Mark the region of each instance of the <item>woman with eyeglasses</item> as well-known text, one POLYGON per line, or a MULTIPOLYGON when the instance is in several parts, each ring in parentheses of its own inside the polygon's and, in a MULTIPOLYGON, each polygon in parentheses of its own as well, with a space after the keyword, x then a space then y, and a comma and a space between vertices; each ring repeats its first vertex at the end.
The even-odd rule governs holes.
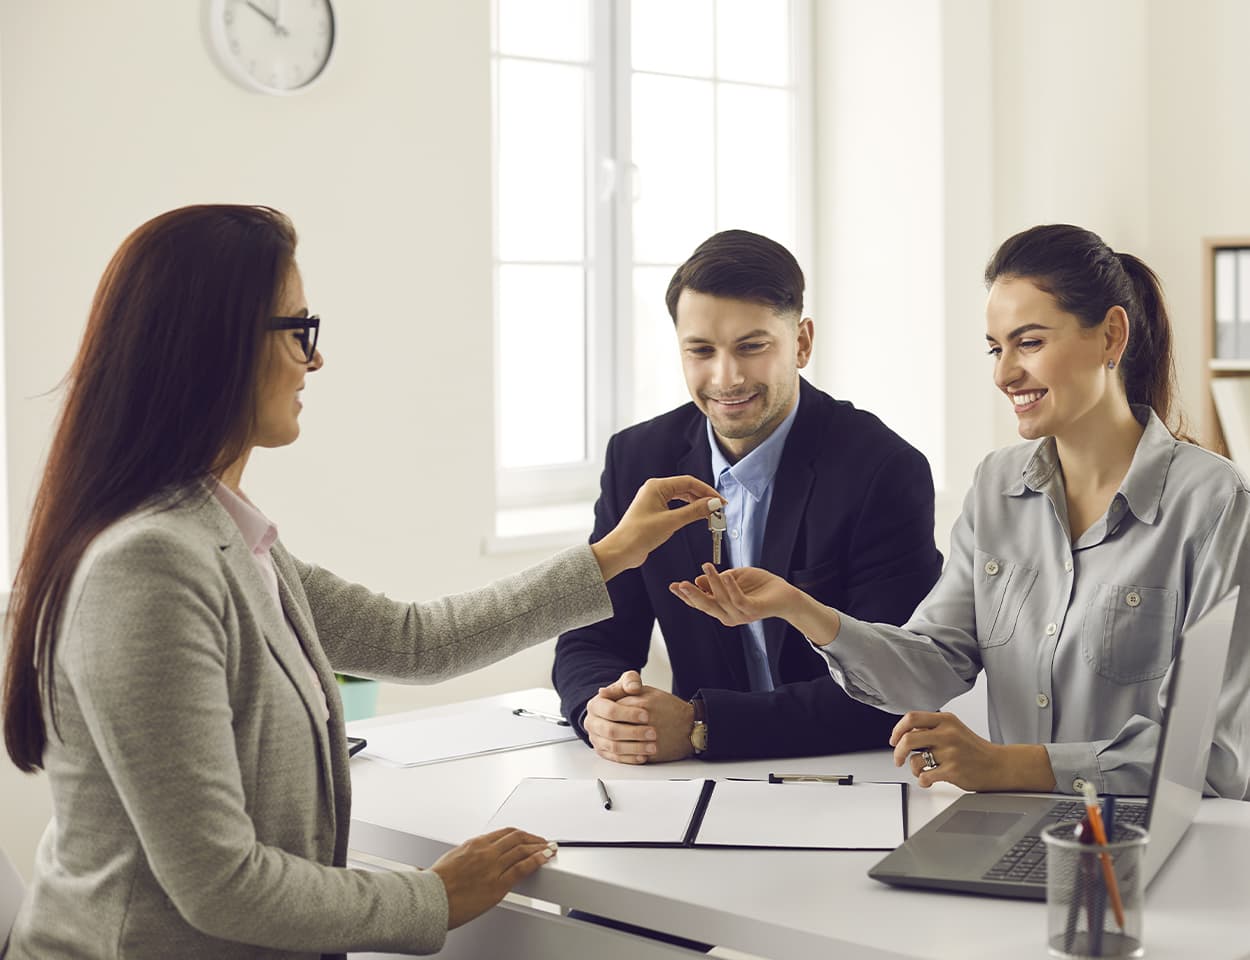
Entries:
MULTIPOLYGON (((1111 250, 1096 234, 1070 225, 1033 227, 1006 240, 986 267, 988 345, 995 385, 1012 405, 1024 443, 992 452, 981 462, 953 532, 949 560, 938 583, 903 627, 861 622, 821 603, 766 571, 742 568, 671 586, 684 601, 729 625, 782 616, 807 636, 843 689, 854 698, 903 715, 890 736, 897 766, 907 762, 923 788, 947 780, 965 789, 1079 792, 1087 781, 1101 793, 1147 794, 1176 640, 1244 577, 1250 506, 1246 479, 1228 460, 1173 435, 1167 425, 1174 401, 1170 326, 1157 276, 1139 258, 1111 250), (981 671, 986 673, 991 740, 982 739, 941 706, 970 688, 981 671)), ((1241 800, 1250 790, 1250 658, 1243 630, 1233 639, 1206 772, 1208 793, 1241 800)))
POLYGON ((3 729, 9 755, 20 769, 48 773, 55 815, 39 846, 34 878, 4 953, 7 958, 310 958, 353 950, 438 951, 448 931, 485 911, 554 853, 543 837, 506 829, 466 842, 423 871, 371 872, 344 867, 350 814, 348 759, 334 670, 385 679, 434 681, 478 668, 568 629, 612 615, 605 579, 636 565, 683 524, 707 517, 715 489, 689 476, 650 481, 609 536, 474 592, 426 603, 397 603, 293 557, 277 539, 276 529, 242 491, 250 451, 289 444, 299 435, 300 391, 323 363, 295 259, 296 234, 284 215, 263 206, 196 206, 168 212, 139 227, 116 252, 97 290, 35 505, 9 610, 3 729))

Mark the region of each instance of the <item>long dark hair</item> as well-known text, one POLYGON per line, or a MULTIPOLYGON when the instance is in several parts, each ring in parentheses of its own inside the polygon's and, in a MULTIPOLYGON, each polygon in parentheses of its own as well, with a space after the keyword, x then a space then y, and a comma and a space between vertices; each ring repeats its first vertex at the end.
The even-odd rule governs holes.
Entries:
POLYGON ((1122 306, 1130 319, 1130 336, 1119 369, 1130 404, 1147 404, 1179 437, 1184 429, 1183 417, 1175 410, 1176 384, 1170 324, 1159 278, 1144 262, 1131 254, 1115 252, 1095 233, 1069 224, 1036 226, 1012 236, 1002 244, 986 266, 984 277, 987 288, 1000 278, 1025 278, 1053 297, 1061 309, 1076 316, 1085 328, 1099 326, 1112 306, 1122 306))
POLYGON ((126 238, 104 272, 93 301, 82 342, 67 380, 67 395, 34 504, 11 598, 4 689, 4 736, 8 754, 19 768, 30 773, 42 766, 47 737, 45 713, 54 717, 53 660, 66 594, 88 544, 109 525, 159 494, 179 492, 233 462, 245 449, 255 416, 255 392, 266 320, 273 315, 294 256, 296 234, 287 217, 273 209, 256 206, 204 205, 179 208, 148 221, 126 238))

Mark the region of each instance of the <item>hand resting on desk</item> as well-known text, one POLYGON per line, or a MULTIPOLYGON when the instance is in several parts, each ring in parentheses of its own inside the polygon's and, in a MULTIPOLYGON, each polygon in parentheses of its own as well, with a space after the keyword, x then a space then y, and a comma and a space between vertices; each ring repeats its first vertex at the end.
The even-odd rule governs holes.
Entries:
POLYGON ((959 717, 951 713, 912 710, 902 716, 889 737, 897 767, 907 761, 920 787, 927 787, 944 780, 966 790, 984 791, 1003 790, 1022 790, 1049 792, 1055 789, 1055 779, 1046 748, 1037 744, 996 744, 981 737, 968 728, 959 717), (927 770, 920 752, 927 749, 939 764, 927 770))
POLYGON ((430 869, 442 879, 448 900, 448 929, 454 929, 475 918, 497 904, 519 880, 533 873, 555 854, 555 845, 535 835, 511 828, 504 828, 469 840, 440 857, 430 869))
POLYGON ((587 703, 584 727, 592 746, 598 755, 615 762, 636 764, 686 759, 694 753, 690 738, 695 716, 691 704, 664 690, 643 684, 637 671, 627 670, 609 687, 601 688, 598 694, 587 703))

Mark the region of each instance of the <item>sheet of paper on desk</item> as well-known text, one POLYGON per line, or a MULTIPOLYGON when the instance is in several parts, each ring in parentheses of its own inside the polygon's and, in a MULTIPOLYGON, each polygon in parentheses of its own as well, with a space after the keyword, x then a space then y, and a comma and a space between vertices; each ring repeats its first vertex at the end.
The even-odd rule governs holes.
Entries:
POLYGON ((417 715, 392 724, 370 727, 365 733, 368 743, 362 755, 400 766, 412 766, 529 747, 575 739, 576 735, 570 727, 557 725, 545 719, 515 715, 505 706, 485 710, 478 707, 454 713, 440 712, 428 717, 417 715))
POLYGON ((856 782, 852 785, 809 782, 776 784, 760 781, 719 780, 698 832, 698 845, 753 846, 773 848, 868 849, 892 850, 905 840, 902 807, 905 798, 899 783, 856 782))
POLYGON ((605 810, 595 779, 528 778, 521 781, 496 812, 486 828, 486 832, 510 825, 567 844, 620 845, 682 845, 704 786, 705 780, 603 780, 613 807, 605 810))
POLYGON ((843 849, 893 849, 905 839, 903 812, 905 789, 901 783, 861 783, 845 786, 829 783, 796 783, 772 784, 765 781, 709 780, 604 780, 612 808, 605 810, 595 779, 528 778, 520 782, 493 816, 485 831, 511 825, 567 845, 706 846, 836 850, 843 849))

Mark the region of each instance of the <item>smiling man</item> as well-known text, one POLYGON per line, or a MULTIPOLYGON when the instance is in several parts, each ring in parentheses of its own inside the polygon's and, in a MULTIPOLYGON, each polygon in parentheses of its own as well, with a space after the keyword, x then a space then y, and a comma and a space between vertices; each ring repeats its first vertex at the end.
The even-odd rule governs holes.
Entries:
MULTIPOLYGON (((730 229, 707 239, 674 274, 666 295, 692 403, 616 434, 608 444, 592 542, 612 528, 648 477, 688 473, 710 482, 726 500, 722 566, 759 566, 778 574, 825 602, 873 622, 903 623, 935 582, 942 564, 933 539, 935 493, 926 459, 872 415, 822 393, 799 377, 811 356, 815 323, 803 315, 804 276, 795 258, 782 245, 754 233, 730 229)), ((560 636, 552 675, 564 711, 582 737, 603 757, 623 763, 809 755, 885 746, 896 718, 850 700, 833 681, 824 662, 797 631, 778 619, 729 629, 689 608, 668 590, 671 582, 693 578, 712 557, 712 539, 706 525, 695 524, 673 537, 640 567, 610 582, 614 617, 560 636), (641 677, 657 619, 672 663, 672 693, 644 684, 641 677)))

